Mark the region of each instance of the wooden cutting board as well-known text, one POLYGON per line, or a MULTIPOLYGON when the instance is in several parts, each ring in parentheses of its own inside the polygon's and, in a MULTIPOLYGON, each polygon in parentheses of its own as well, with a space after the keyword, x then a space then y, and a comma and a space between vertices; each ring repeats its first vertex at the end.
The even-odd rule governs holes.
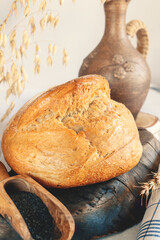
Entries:
POLYGON ((95 237, 107 235, 113 233, 122 231, 140 222, 144 214, 146 204, 143 201, 143 206, 141 206, 140 190, 141 192, 140 183, 148 181, 151 176, 151 172, 156 172, 160 161, 160 142, 150 133, 147 130, 141 129, 139 131, 141 140, 143 147, 143 154, 140 161, 137 166, 130 171, 109 181, 84 187, 64 190, 56 189, 52 189, 52 193, 63 202, 64 205, 69 209, 75 220, 76 230, 73 239, 76 240, 87 240, 95 238, 95 237))
MULTIPOLYGON (((140 183, 145 182, 151 177, 151 171, 156 172, 160 161, 160 143, 156 138, 160 137, 160 123, 157 118, 151 115, 141 114, 137 120, 137 124, 139 127, 140 138, 143 146, 143 155, 138 165, 130 171, 109 181, 88 186, 69 189, 49 189, 53 194, 63 202, 73 215, 76 224, 76 228, 73 240, 85 240, 94 239, 100 236, 122 231, 132 226, 141 221, 145 210, 145 203, 141 207, 141 199, 139 195, 141 190, 140 183), (154 135, 145 129, 141 128, 145 125, 154 135)), ((0 218, 0 240, 17 240, 21 239, 1 216, 0 218)))
POLYGON ((140 139, 143 146, 143 154, 138 165, 130 171, 109 181, 92 185, 89 186, 63 190, 59 189, 51 189, 52 193, 64 203, 70 211, 75 219, 76 227, 75 233, 73 239, 76 240, 85 240, 94 239, 100 236, 104 236, 113 233, 122 231, 140 222, 144 214, 146 202, 143 202, 143 206, 141 205, 140 190, 141 192, 140 183, 148 181, 151 176, 151 172, 156 172, 160 161, 160 142, 157 140, 160 139, 160 123, 157 117, 149 114, 140 113, 137 119, 137 125, 139 128, 140 139), (142 127, 148 128, 148 131, 142 127))

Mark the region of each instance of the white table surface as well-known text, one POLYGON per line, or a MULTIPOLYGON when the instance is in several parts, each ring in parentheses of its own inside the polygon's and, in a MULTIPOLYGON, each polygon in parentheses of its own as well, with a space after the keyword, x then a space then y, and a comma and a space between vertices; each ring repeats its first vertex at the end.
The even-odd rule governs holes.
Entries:
MULTIPOLYGON (((160 92, 150 89, 148 95, 144 104, 141 110, 141 111, 153 114, 160 118, 160 92)), ((119 234, 114 234, 108 237, 102 238, 100 239, 114 240, 135 240, 136 238, 137 233, 139 229, 140 224, 137 225, 119 234)), ((26 93, 24 97, 25 98, 22 98, 20 103, 16 107, 15 111, 17 111, 27 100, 32 97, 37 90, 35 91, 30 89, 28 92, 28 94, 29 98, 28 98, 26 93)), ((2 125, 1 123, 0 132, 2 134, 4 128, 5 128, 6 123, 5 121, 2 125)), ((1 154, 1 161, 5 162, 4 161, 3 156, 1 154)), ((8 122, 8 119, 7 120, 8 122)))

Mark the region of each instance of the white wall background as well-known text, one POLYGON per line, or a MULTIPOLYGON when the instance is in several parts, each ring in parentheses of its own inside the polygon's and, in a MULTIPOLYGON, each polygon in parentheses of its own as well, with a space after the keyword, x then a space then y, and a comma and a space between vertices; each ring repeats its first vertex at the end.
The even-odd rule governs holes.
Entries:
MULTIPOLYGON (((52 67, 47 67, 45 61, 46 57, 45 48, 47 49, 47 42, 41 42, 41 47, 44 51, 41 52, 42 61, 40 74, 35 76, 33 71, 34 67, 33 60, 34 62, 34 56, 33 45, 31 45, 31 49, 28 53, 27 57, 23 62, 29 77, 23 94, 17 101, 15 109, 10 116, 14 113, 29 99, 34 95, 54 85, 60 84, 77 77, 83 58, 89 54, 99 42, 103 34, 104 28, 104 15, 103 6, 100 2, 100 0, 78 0, 74 3, 70 0, 64 0, 64 4, 61 8, 58 0, 52 0, 53 13, 60 16, 60 23, 56 31, 48 30, 43 33, 39 30, 37 37, 40 41, 50 39, 57 44, 58 50, 52 67), (67 68, 62 65, 62 55, 63 47, 66 47, 69 53, 69 64, 67 68)), ((160 6, 160 1, 158 0, 150 1, 152 0, 131 0, 127 14, 127 22, 133 19, 142 19, 148 28, 150 36, 150 48, 147 60, 152 73, 152 83, 157 83, 160 87, 160 6)), ((0 0, 0 21, 2 21, 6 16, 13 1, 9 0, 0 0)), ((4 100, 5 96, 5 85, 0 84, 0 117, 7 107, 7 106, 4 100)), ((20 20, 22 16, 20 8, 17 13, 17 17, 14 16, 9 20, 7 30, 8 31, 20 20)), ((6 121, 0 124, 0 132, 2 133, 5 126, 10 117, 6 121)), ((24 23, 22 22, 19 32, 23 30, 24 23)), ((40 0, 36 1, 40 4, 40 0)))
MULTIPOLYGON (((57 44, 58 50, 54 60, 53 66, 51 68, 47 67, 45 61, 46 57, 45 48, 47 49, 47 42, 41 42, 41 47, 44 51, 41 52, 42 62, 40 75, 34 75, 34 66, 33 62, 34 60, 33 47, 32 45, 27 57, 23 62, 28 74, 28 81, 25 90, 19 99, 17 99, 16 106, 11 115, 2 123, 0 121, 0 139, 8 121, 15 112, 29 99, 36 94, 54 85, 60 84, 77 77, 83 58, 89 54, 99 42, 103 34, 104 28, 104 15, 103 6, 100 2, 100 0, 77 0, 73 5, 72 0, 64 0, 64 5, 60 8, 57 0, 52 0, 53 4, 52 5, 55 14, 60 16, 60 23, 56 31, 49 30, 43 33, 40 30, 37 35, 37 39, 42 40, 50 39, 57 44), (66 47, 69 53, 70 58, 68 67, 64 67, 62 64, 62 55, 63 47, 66 47)), ((160 0, 131 0, 128 10, 126 23, 127 22, 134 19, 139 19, 143 21, 148 28, 150 37, 150 48, 147 60, 151 70, 152 76, 152 83, 156 84, 160 86, 160 0)), ((9 10, 13 0, 0 0, 0 22, 5 18, 9 10)), ((6 86, 1 84, 0 85, 0 118, 6 109, 5 96, 6 86)), ((18 10, 16 19, 14 16, 9 20, 7 29, 8 31, 22 18, 21 9, 18 10)), ((134 228, 120 237, 116 236, 116 239, 135 239, 138 230, 134 228)), ((159 98, 158 93, 155 97, 154 105, 157 105, 157 117, 158 115, 158 105, 159 98)), ((23 29, 23 21, 19 30, 19 34, 23 29)), ((149 100, 145 106, 148 110, 148 104, 152 105, 149 100)), ((150 99, 154 99, 152 95, 150 95, 150 99)), ((152 106, 149 107, 152 114, 152 106)), ((0 156, 2 157, 1 150, 0 151, 0 156)), ((40 4, 40 0, 36 1, 40 4)))

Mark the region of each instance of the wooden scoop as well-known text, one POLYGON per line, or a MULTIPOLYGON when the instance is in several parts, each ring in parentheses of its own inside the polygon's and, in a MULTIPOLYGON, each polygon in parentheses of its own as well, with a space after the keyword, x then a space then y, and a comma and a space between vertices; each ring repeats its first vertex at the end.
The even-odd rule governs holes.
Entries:
POLYGON ((25 240, 29 240, 33 239, 23 218, 15 205, 7 193, 5 189, 9 187, 18 191, 30 192, 35 194, 41 199, 48 209, 56 224, 62 234, 60 240, 70 240, 73 235, 75 227, 73 217, 62 203, 50 193, 33 179, 27 176, 23 176, 19 175, 13 177, 9 177, 8 173, 5 167, 1 161, 0 164, 0 213, 13 227, 21 237, 25 240))

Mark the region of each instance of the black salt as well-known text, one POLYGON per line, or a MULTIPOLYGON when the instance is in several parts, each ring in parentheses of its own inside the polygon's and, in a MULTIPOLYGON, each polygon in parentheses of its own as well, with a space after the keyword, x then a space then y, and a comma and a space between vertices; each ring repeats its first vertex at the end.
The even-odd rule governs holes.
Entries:
POLYGON ((9 195, 17 207, 19 211, 24 219, 27 225, 33 239, 38 240, 52 240, 59 239, 61 235, 60 231, 57 228, 54 221, 49 212, 47 208, 40 198, 38 198, 35 194, 28 192, 20 191, 18 192, 10 192, 9 195))

